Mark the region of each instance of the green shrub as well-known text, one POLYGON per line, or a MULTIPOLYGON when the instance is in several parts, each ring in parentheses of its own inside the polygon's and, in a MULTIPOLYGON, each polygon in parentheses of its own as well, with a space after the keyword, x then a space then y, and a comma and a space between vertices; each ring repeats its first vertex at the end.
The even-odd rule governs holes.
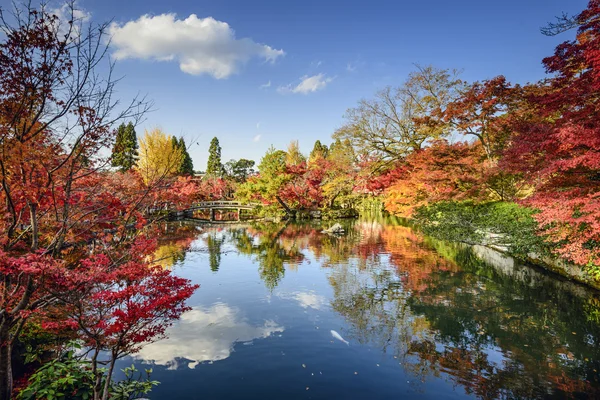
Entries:
MULTIPOLYGON (((45 364, 30 377, 28 386, 17 395, 17 400, 34 400, 38 399, 55 400, 87 400, 93 398, 93 391, 94 377, 90 361, 82 357, 76 356, 77 345, 70 345, 70 349, 63 353, 60 357, 45 364)), ((142 379, 141 374, 135 376, 137 371, 133 365, 124 369, 125 379, 111 384, 110 393, 110 400, 127 400, 137 398, 150 392, 153 387, 160 382, 149 380, 151 370, 146 370, 146 378, 142 379)))
POLYGON ((544 238, 538 235, 538 226, 533 216, 536 210, 520 206, 514 203, 504 202, 493 202, 483 203, 446 201, 418 208, 415 214, 415 222, 425 234, 444 240, 460 242, 471 244, 484 244, 506 249, 509 253, 518 258, 526 258, 529 253, 548 254, 548 248, 544 238))

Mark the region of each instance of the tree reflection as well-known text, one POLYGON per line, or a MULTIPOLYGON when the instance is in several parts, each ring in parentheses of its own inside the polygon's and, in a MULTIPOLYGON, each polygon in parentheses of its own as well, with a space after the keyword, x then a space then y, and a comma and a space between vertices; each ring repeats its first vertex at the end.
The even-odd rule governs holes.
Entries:
POLYGON ((232 244, 240 254, 247 255, 257 262, 260 276, 267 288, 273 290, 283 279, 287 269, 297 269, 310 253, 326 271, 333 291, 332 309, 344 317, 350 328, 347 335, 360 343, 379 347, 383 352, 396 357, 406 371, 423 383, 430 377, 442 376, 463 387, 467 393, 483 398, 531 398, 600 397, 600 347, 600 302, 596 294, 570 283, 548 277, 534 269, 500 261, 493 265, 480 261, 473 249, 424 238, 398 220, 366 219, 344 222, 347 234, 338 238, 321 233, 324 224, 259 224, 227 228, 221 236, 210 234, 206 237, 211 269, 217 271, 224 243, 232 244))
POLYGON ((160 226, 160 230, 162 235, 159 239, 157 248, 153 255, 154 265, 160 265, 165 268, 171 268, 176 264, 184 261, 186 253, 190 248, 192 242, 198 235, 198 225, 182 222, 176 223, 165 223, 160 226))
MULTIPOLYGON (((294 228, 286 224, 253 224, 252 227, 239 228, 230 230, 231 240, 241 254, 250 255, 259 265, 259 273, 267 288, 273 290, 279 283, 285 274, 286 266, 294 266, 303 261, 304 256, 295 242, 284 240, 286 230, 294 228)), ((302 237, 302 235, 298 235, 295 237, 302 237)))
POLYGON ((219 236, 217 231, 212 231, 205 239, 209 255, 209 263, 211 271, 216 272, 219 270, 220 264, 221 262, 222 246, 225 240, 224 236, 219 236))
POLYGON ((352 328, 352 335, 360 342, 379 346, 385 352, 391 352, 399 358, 406 369, 421 379, 446 374, 468 392, 482 398, 522 398, 598 396, 598 374, 600 355, 597 345, 599 328, 590 318, 573 318, 572 312, 590 307, 590 300, 560 286, 557 282, 531 270, 526 278, 520 280, 505 270, 495 268, 476 259, 468 248, 425 240, 406 227, 385 226, 379 237, 390 261, 388 268, 377 267, 364 270, 343 265, 337 266, 329 277, 334 290, 333 308, 347 319, 352 328))

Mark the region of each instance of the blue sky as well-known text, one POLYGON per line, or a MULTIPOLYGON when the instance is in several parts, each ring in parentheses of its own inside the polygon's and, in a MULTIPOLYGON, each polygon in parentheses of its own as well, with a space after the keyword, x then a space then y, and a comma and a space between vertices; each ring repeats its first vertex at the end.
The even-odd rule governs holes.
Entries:
POLYGON ((544 76, 541 60, 552 53, 556 44, 573 36, 573 32, 555 38, 543 37, 538 28, 563 12, 577 13, 587 6, 587 0, 474 0, 368 1, 222 0, 218 1, 106 0, 81 0, 80 5, 97 22, 113 19, 115 36, 111 53, 117 60, 117 74, 125 77, 118 87, 118 95, 126 100, 140 91, 154 100, 156 109, 138 129, 138 136, 145 129, 157 126, 192 143, 190 150, 196 170, 205 170, 210 139, 215 135, 221 141, 223 162, 235 158, 249 158, 258 161, 270 144, 283 149, 291 140, 298 139, 302 150, 308 153, 316 139, 329 143, 332 132, 342 124, 345 110, 387 85, 400 85, 416 63, 464 70, 463 79, 480 80, 503 74, 512 82, 536 81, 544 76))

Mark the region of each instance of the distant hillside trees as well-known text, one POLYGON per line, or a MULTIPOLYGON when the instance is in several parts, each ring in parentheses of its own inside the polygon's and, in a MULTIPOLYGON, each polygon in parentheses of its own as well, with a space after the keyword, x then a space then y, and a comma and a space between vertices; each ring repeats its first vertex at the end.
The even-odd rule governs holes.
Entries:
POLYGON ((255 161, 242 158, 238 160, 231 160, 225 164, 224 168, 226 173, 228 177, 239 183, 243 183, 251 176, 255 173, 254 167, 255 165, 255 161))

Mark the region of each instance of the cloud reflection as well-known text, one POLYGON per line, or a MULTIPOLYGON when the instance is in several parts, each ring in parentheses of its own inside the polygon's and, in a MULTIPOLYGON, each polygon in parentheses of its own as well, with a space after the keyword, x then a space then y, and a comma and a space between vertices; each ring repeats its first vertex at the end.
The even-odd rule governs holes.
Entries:
POLYGON ((327 305, 327 299, 323 296, 317 294, 312 291, 297 291, 299 292, 287 293, 281 293, 277 295, 282 299, 295 300, 303 308, 311 308, 316 310, 320 310, 327 305))
POLYGON ((168 338, 146 346, 133 357, 144 361, 167 366, 171 369, 176 369, 181 365, 187 364, 188 368, 193 368, 201 362, 222 360, 228 358, 233 350, 234 344, 238 342, 248 343, 256 339, 265 338, 276 332, 283 332, 284 327, 271 320, 266 320, 262 326, 252 326, 243 318, 239 316, 240 310, 223 303, 216 303, 209 308, 195 307, 182 315, 181 320, 174 326, 168 330, 168 338))

